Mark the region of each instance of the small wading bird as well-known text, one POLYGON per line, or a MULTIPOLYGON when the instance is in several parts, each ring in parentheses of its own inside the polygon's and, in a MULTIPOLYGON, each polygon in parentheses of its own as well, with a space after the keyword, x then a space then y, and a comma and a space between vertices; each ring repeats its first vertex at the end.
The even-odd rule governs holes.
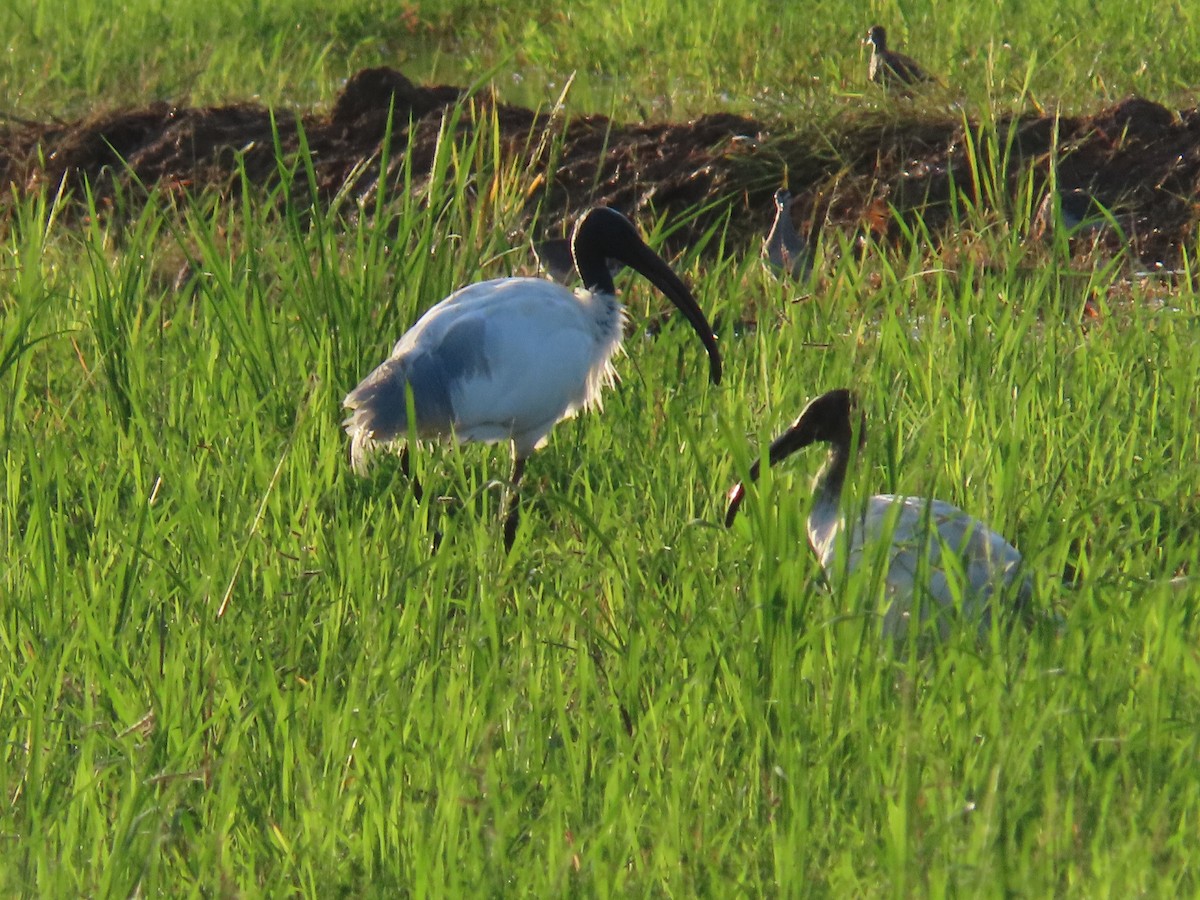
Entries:
POLYGON ((625 312, 617 298, 607 260, 615 259, 644 275, 677 306, 698 334, 708 353, 711 382, 719 384, 722 366, 714 333, 691 293, 669 266, 642 241, 631 222, 617 211, 603 207, 590 210, 577 223, 571 240, 575 266, 587 288, 574 292, 543 278, 508 277, 465 286, 431 308, 402 336, 389 357, 345 397, 344 404, 351 412, 343 424, 351 439, 351 464, 360 473, 375 446, 405 440, 411 431, 419 438, 490 442, 511 441, 514 459, 509 505, 504 528, 506 550, 511 548, 519 520, 517 489, 528 455, 544 444, 554 423, 601 403, 601 390, 616 377, 611 360, 622 343, 625 312), (410 401, 415 421, 407 419, 410 401))
POLYGON ((775 219, 764 241, 764 253, 769 268, 778 275, 791 277, 797 280, 806 280, 811 273, 812 263, 808 247, 795 228, 791 212, 794 200, 787 190, 781 189, 774 193, 775 219))
POLYGON ((1068 238, 1098 234, 1113 224, 1111 213, 1107 213, 1105 208, 1094 196, 1083 190, 1078 188, 1064 191, 1048 191, 1039 206, 1034 218, 1031 233, 1037 240, 1046 237, 1054 232, 1056 204, 1062 226, 1068 238))
POLYGON ((885 87, 912 85, 921 82, 929 81, 930 77, 925 72, 912 58, 901 53, 888 49, 886 31, 883 26, 875 25, 870 28, 863 42, 873 46, 868 68, 869 80, 885 87))
MULTIPOLYGON (((945 638, 952 613, 959 607, 965 620, 976 624, 981 636, 991 625, 990 598, 1020 578, 1021 554, 1001 536, 953 505, 934 499, 888 495, 870 496, 860 517, 848 519, 841 508, 843 488, 853 447, 855 397, 846 389, 827 392, 809 403, 788 430, 771 443, 766 461, 772 466, 796 451, 815 443, 829 443, 832 450, 814 482, 814 501, 807 523, 808 538, 830 582, 874 560, 885 561, 884 584, 886 608, 882 625, 884 635, 900 641, 905 637, 914 597, 927 595, 936 605, 938 631, 945 638)), ((740 482, 729 491, 725 525, 730 527, 747 492, 740 482)), ((1031 586, 1025 578, 1017 589, 1017 606, 1023 610, 1030 601, 1031 586)), ((750 466, 750 480, 758 479, 761 460, 750 466)), ((927 621, 929 609, 921 609, 918 621, 927 621)))

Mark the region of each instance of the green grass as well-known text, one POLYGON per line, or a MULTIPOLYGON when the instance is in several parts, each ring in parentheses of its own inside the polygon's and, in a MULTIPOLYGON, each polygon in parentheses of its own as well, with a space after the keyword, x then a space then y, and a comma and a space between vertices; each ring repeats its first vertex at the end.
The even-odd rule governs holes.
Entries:
POLYGON ((257 98, 271 104, 330 105, 343 79, 364 66, 393 65, 419 81, 493 79, 504 98, 536 106, 552 103, 573 72, 572 107, 583 112, 613 112, 623 119, 678 118, 722 108, 801 121, 837 122, 880 99, 864 82, 867 54, 860 40, 874 21, 888 25, 893 44, 919 58, 947 87, 932 102, 966 100, 972 108, 1040 103, 1080 111, 1134 92, 1164 102, 1191 103, 1200 75, 1200 15, 1185 2, 1065 0, 1057 4, 949 4, 926 0, 870 10, 847 1, 810 9, 803 4, 744 0, 573 4, 567 12, 560 3, 390 2, 379 0, 171 3, 160 0, 66 0, 56 4, 9 4, 0 9, 0 32, 6 36, 6 60, 0 71, 0 111, 30 118, 84 115, 98 105, 138 105, 157 98, 178 103, 214 103, 257 98))
MULTIPOLYGON (((603 413, 560 424, 529 466, 522 531, 505 556, 497 517, 507 449, 429 447, 415 458, 432 503, 416 505, 394 458, 382 458, 365 479, 349 473, 340 400, 427 306, 466 281, 528 269, 519 215, 525 173, 496 159, 487 128, 459 146, 444 142, 432 176, 366 210, 316 210, 275 200, 304 195, 301 165, 270 198, 162 198, 80 223, 53 195, 16 200, 0 249, 0 395, 3 399, 0 619, 0 892, 43 896, 516 894, 1189 896, 1199 890, 1193 842, 1200 809, 1197 582, 1169 585, 1178 572, 1200 575, 1200 493, 1197 488, 1200 305, 1186 283, 1137 279, 1127 266, 1024 245, 1018 230, 963 208, 959 235, 936 251, 921 233, 899 249, 828 235, 812 292, 773 281, 754 257, 687 255, 674 261, 722 329, 726 379, 714 388, 695 337, 676 322, 650 340, 641 326, 666 303, 641 281, 624 282, 634 327, 603 413), (829 592, 802 537, 808 484, 820 454, 809 450, 765 479, 734 530, 720 528, 724 491, 809 397, 839 384, 857 387, 868 415, 868 442, 855 488, 933 494, 963 506, 1010 537, 1027 557, 1046 624, 979 644, 963 633, 923 658, 887 653, 854 583, 829 592), (735 335, 732 322, 749 309, 761 327, 735 335), (1100 319, 1082 316, 1087 297, 1099 297, 1100 319)), ((216 46, 217 15, 179 23, 184 47, 216 46)), ((121 93, 109 83, 61 82, 63 102, 121 93)), ((138 42, 139 12, 109 42, 138 42)), ((640 221, 648 235, 672 223, 640 221)))

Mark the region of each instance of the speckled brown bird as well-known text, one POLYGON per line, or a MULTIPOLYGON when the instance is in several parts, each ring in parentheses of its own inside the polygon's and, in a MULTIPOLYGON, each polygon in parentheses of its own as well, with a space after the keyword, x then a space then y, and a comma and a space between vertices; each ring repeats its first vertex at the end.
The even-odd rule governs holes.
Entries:
POLYGON ((886 30, 882 25, 873 25, 863 42, 873 45, 868 72, 871 81, 888 87, 911 85, 932 80, 929 76, 910 56, 888 49, 886 30))

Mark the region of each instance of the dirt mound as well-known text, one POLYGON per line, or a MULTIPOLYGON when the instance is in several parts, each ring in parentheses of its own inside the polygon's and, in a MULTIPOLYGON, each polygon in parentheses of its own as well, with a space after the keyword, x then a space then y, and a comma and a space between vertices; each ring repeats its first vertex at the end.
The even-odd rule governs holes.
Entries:
POLYGON ((270 185, 279 179, 276 147, 288 158, 307 144, 321 197, 370 194, 381 176, 375 163, 391 115, 393 123, 391 177, 398 171, 397 153, 406 149, 415 173, 429 171, 443 117, 463 100, 456 126, 464 132, 494 114, 507 153, 517 156, 535 176, 528 203, 550 229, 594 203, 607 203, 633 214, 647 208, 666 214, 695 213, 673 238, 682 245, 729 217, 726 245, 753 247, 772 216, 771 196, 786 165, 798 222, 899 234, 904 220, 919 217, 934 234, 952 222, 951 197, 995 208, 993 215, 1028 228, 1029 210, 1012 210, 1022 180, 1031 177, 1040 194, 1056 161, 1060 189, 1082 188, 1113 213, 1143 263, 1173 265, 1191 239, 1200 179, 1200 110, 1173 111, 1136 97, 1089 117, 1028 116, 998 124, 991 141, 960 121, 873 122, 863 119, 820 141, 786 132, 783 124, 718 113, 687 123, 623 124, 601 116, 565 117, 514 106, 452 86, 419 87, 395 70, 377 67, 352 76, 329 114, 276 112, 249 103, 191 109, 160 103, 141 109, 112 111, 69 123, 18 123, 0 129, 0 176, 21 192, 64 187, 79 197, 86 183, 100 203, 156 186, 167 191, 238 191, 244 183, 270 185), (991 170, 989 155, 999 155, 1006 183, 988 188, 972 173, 991 170))

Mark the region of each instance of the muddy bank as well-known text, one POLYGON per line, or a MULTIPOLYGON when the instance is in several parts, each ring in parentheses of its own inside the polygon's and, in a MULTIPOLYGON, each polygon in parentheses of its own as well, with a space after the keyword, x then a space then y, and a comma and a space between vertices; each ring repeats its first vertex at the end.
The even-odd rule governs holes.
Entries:
MULTIPOLYGON (((798 223, 900 235, 900 219, 921 217, 934 234, 950 225, 952 187, 970 202, 981 203, 971 170, 973 144, 960 121, 859 120, 818 142, 773 123, 718 112, 686 123, 629 124, 598 116, 553 116, 476 95, 463 108, 458 127, 468 130, 479 117, 495 115, 506 151, 527 164, 534 186, 527 197, 531 216, 538 208, 548 231, 594 203, 608 203, 634 215, 647 208, 670 215, 700 209, 677 234, 676 241, 690 241, 729 214, 729 244, 754 249, 772 214, 771 197, 786 165, 798 223)), ((278 112, 274 123, 267 109, 250 103, 194 108, 163 103, 96 114, 74 122, 9 122, 0 129, 0 177, 20 193, 63 185, 80 197, 85 181, 102 203, 118 194, 136 198, 146 186, 168 191, 239 191, 243 182, 266 186, 277 180, 276 143, 288 155, 300 151, 302 127, 323 199, 342 194, 370 196, 381 173, 374 166, 394 99, 393 155, 407 147, 416 173, 429 170, 444 113, 466 95, 460 87, 415 85, 399 72, 381 67, 356 73, 329 112, 278 112)), ((1085 189, 1113 211, 1144 265, 1174 265, 1192 242, 1200 177, 1200 109, 1173 111, 1149 101, 1133 97, 1091 116, 1068 118, 1033 115, 1001 124, 1009 210, 995 212, 1027 228, 1028 210, 1010 209, 1020 181, 1031 173, 1040 186, 1057 159, 1060 186, 1085 189)), ((387 177, 399 169, 394 157, 387 177)))

